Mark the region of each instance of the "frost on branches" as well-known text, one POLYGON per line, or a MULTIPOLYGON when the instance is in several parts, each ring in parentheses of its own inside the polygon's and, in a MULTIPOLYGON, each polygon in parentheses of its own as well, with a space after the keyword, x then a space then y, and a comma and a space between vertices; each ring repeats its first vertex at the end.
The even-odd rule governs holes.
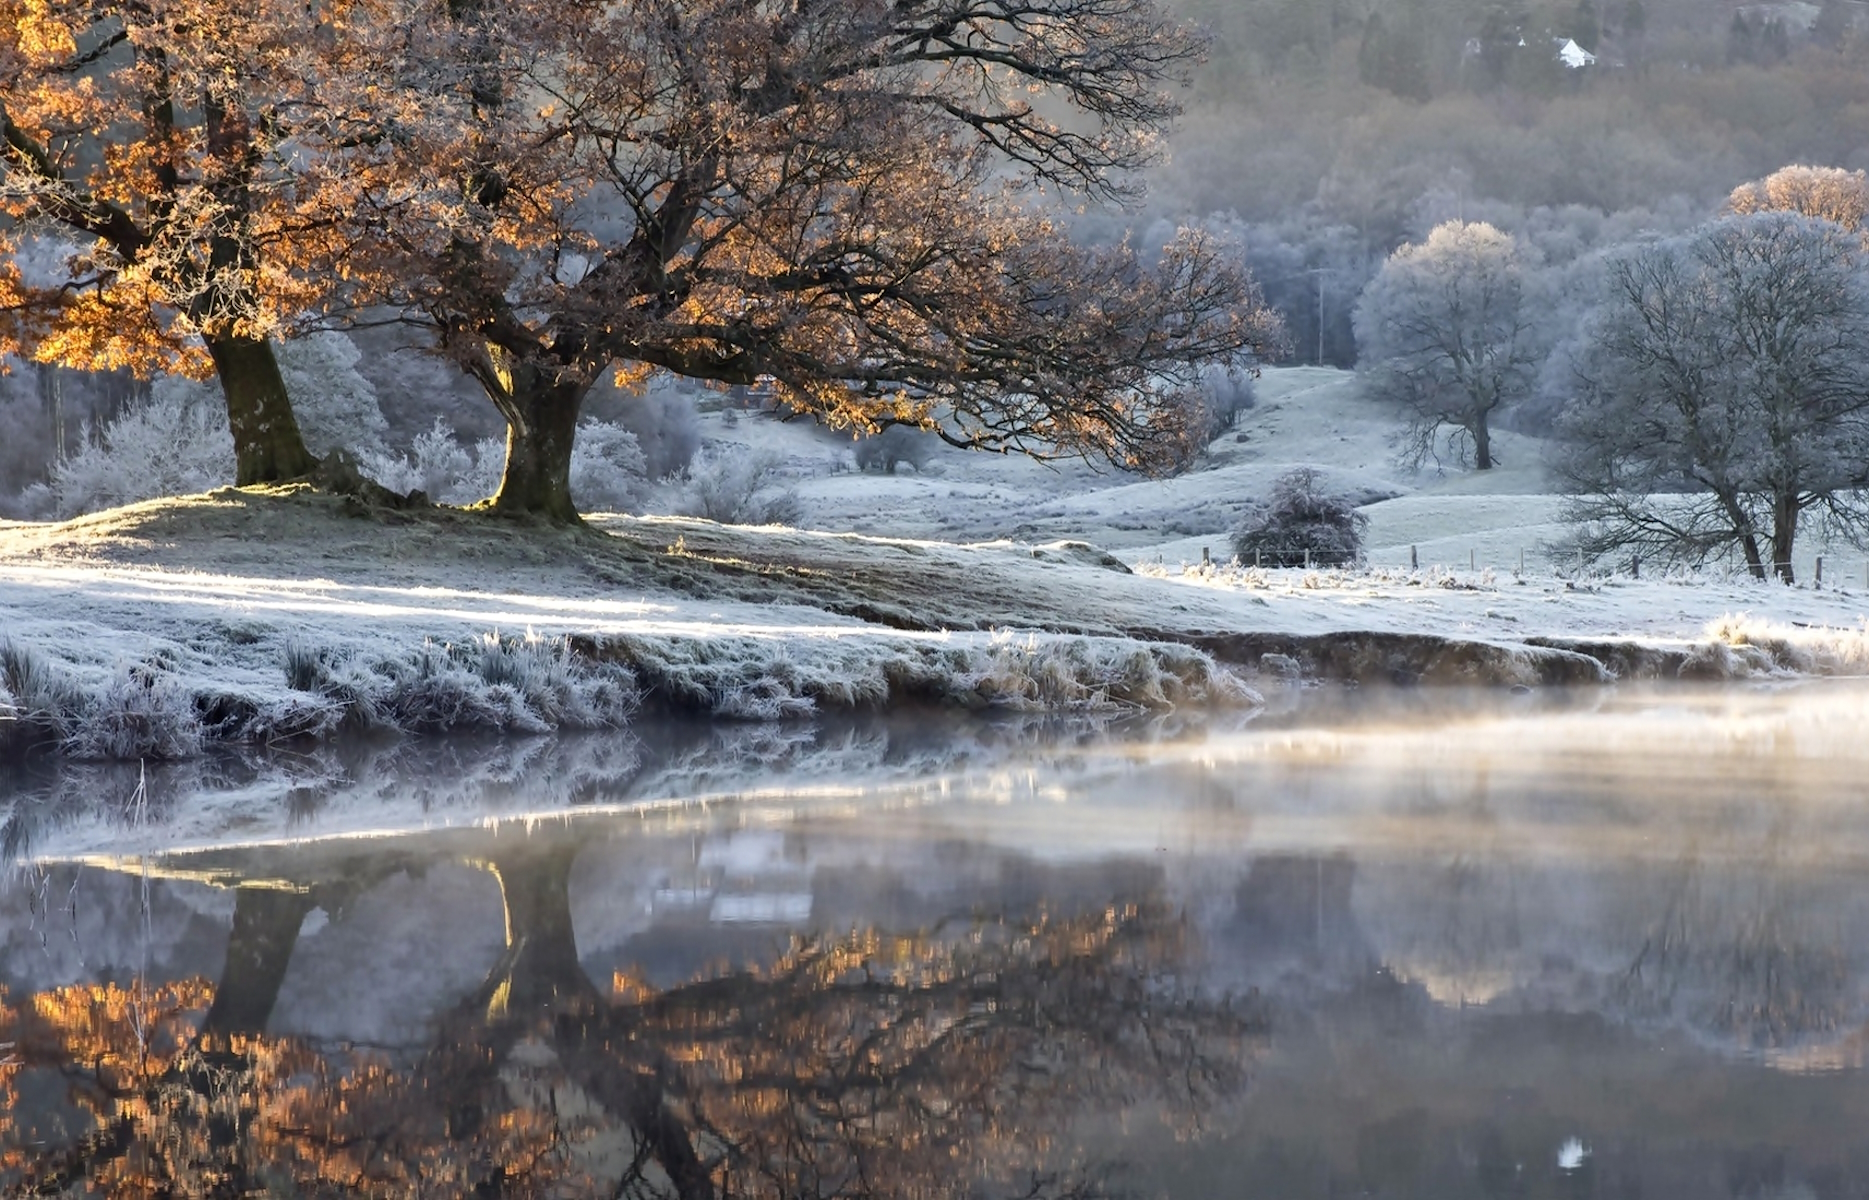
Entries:
POLYGON ((1862 491, 1869 454, 1869 374, 1861 355, 1869 339, 1869 264, 1859 235, 1825 219, 1769 210, 1724 219, 1630 253, 1612 265, 1606 297, 1587 323, 1573 367, 1577 393, 1561 424, 1568 449, 1560 467, 1575 495, 1586 547, 1598 553, 1622 550, 1696 563, 1737 551, 1755 576, 1793 582, 1792 553, 1796 538, 1812 517, 1853 540, 1869 529, 1862 491))
POLYGON ((1526 293, 1526 265, 1514 238, 1488 224, 1450 221, 1436 227, 1423 243, 1403 245, 1387 261, 1359 299, 1354 316, 1357 344, 1368 364, 1365 385, 1380 396, 1398 401, 1411 413, 1408 459, 1417 465, 1436 454, 1444 430, 1452 430, 1454 456, 1484 471, 1494 466, 1491 433, 1496 412, 1529 391, 1543 354, 1534 338, 1526 293))
POLYGON ((303 475, 311 466, 268 335, 283 323, 318 307, 339 278, 341 187, 320 169, 318 120, 335 115, 307 99, 319 93, 337 65, 328 26, 332 6, 199 0, 120 7, 65 0, 0 0, 0 260, 27 238, 52 233, 70 245, 50 279, 28 287, 14 270, 0 270, 0 350, 22 350, 40 362, 84 369, 128 369, 145 378, 160 371, 218 378, 232 432, 238 482, 257 483, 303 475))
POLYGON ((1198 442, 1188 401, 1209 365, 1247 362, 1274 349, 1279 331, 1230 250, 1188 233, 1160 256, 1076 247, 1031 206, 1041 187, 1102 197, 1123 192, 1176 108, 1163 90, 1196 55, 1197 44, 1149 0, 948 0, 894 8, 847 0, 802 7, 704 1, 670 8, 488 0, 457 6, 390 5, 375 24, 349 26, 354 66, 421 116, 398 127, 401 170, 365 171, 353 216, 363 271, 426 321, 508 420, 512 436, 496 507, 574 519, 568 470, 579 409, 591 387, 613 369, 634 380, 655 369, 734 384, 769 378, 781 404, 847 429, 918 425, 962 446, 1101 456, 1133 468, 1171 468, 1198 442))

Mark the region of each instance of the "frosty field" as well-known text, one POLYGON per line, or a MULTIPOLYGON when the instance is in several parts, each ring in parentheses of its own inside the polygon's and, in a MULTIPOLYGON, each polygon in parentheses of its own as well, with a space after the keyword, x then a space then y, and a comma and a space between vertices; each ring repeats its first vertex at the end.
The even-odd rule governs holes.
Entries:
POLYGON ((1490 473, 1405 473, 1391 461, 1394 427, 1354 394, 1344 373, 1307 368, 1265 372, 1259 401, 1189 474, 1155 482, 1012 458, 939 453, 924 472, 857 473, 824 433, 762 418, 708 414, 708 437, 776 454, 803 511, 796 528, 724 526, 689 517, 594 515, 584 531, 515 524, 449 510, 379 511, 304 490, 229 492, 138 505, 64 523, 0 525, 0 688, 11 742, 57 742, 74 756, 184 757, 211 740, 264 741, 366 729, 535 731, 619 726, 644 709, 756 720, 924 703, 975 709, 1132 711, 1259 702, 1254 687, 1304 678, 1540 685, 1640 676, 1857 672, 1867 656, 1859 560, 1831 559, 1830 586, 1789 588, 1718 573, 1644 578, 1580 573, 1549 547, 1563 531, 1532 442, 1501 436, 1502 468, 1490 473), (1280 472, 1299 464, 1321 467, 1331 486, 1368 498, 1372 566, 1363 570, 1264 570, 1228 563, 1228 530, 1280 472))

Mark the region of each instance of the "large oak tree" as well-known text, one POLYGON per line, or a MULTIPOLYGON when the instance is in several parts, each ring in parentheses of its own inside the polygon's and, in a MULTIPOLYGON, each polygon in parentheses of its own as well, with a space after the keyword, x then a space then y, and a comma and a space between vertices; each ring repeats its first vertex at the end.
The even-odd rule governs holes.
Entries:
POLYGON ((0 268, 0 349, 75 368, 216 374, 225 396, 242 485, 303 475, 311 466, 268 338, 284 320, 309 310, 332 279, 329 178, 313 169, 294 123, 318 110, 305 103, 335 67, 329 25, 340 6, 285 1, 149 0, 107 4, 84 0, 0 0, 0 262, 29 249, 40 269, 27 279, 13 262, 0 268))
POLYGON ((769 380, 781 404, 844 428, 919 425, 965 447, 1099 456, 1145 470, 1178 464, 1198 437, 1201 373, 1270 351, 1279 331, 1232 254, 1194 234, 1160 252, 1075 246, 1041 209, 1059 199, 1123 195, 1131 169, 1149 161, 1176 106, 1165 90, 1198 52, 1195 41, 1148 0, 639 0, 602 4, 571 0, 406 0, 375 27, 350 29, 353 51, 395 97, 380 140, 354 151, 359 163, 399 163, 375 176, 356 212, 359 245, 350 269, 390 289, 482 385, 509 424, 508 462, 494 508, 575 520, 567 466, 581 401, 606 370, 637 377, 657 369, 727 384, 769 380))
POLYGON ((1834 222, 1784 211, 1766 211, 1714 221, 1686 235, 1641 247, 1611 265, 1605 298, 1586 323, 1572 370, 1578 390, 1559 428, 1567 447, 1559 466, 1575 496, 1586 547, 1598 553, 1622 550, 1694 563, 1737 551, 1755 576, 1793 582, 1792 549, 1810 514, 1855 538, 1869 527, 1861 490, 1869 457, 1869 373, 1861 353, 1869 337, 1869 263, 1859 238, 1834 222))

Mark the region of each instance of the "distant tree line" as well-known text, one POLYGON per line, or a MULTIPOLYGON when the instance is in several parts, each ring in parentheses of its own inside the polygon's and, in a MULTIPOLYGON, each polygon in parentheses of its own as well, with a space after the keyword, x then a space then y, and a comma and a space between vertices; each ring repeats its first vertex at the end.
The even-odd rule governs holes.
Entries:
POLYGON ((1869 530, 1869 183, 1861 171, 1791 166, 1732 192, 1722 214, 1673 235, 1646 234, 1555 265, 1526 240, 1485 223, 1449 221, 1387 258, 1355 309, 1363 388, 1374 398, 1399 404, 1411 419, 1406 459, 1451 458, 1483 470, 1495 466, 1490 434, 1502 416, 1531 412, 1559 447, 1554 465, 1574 498, 1581 548, 1596 555, 1630 554, 1693 564, 1733 555, 1757 577, 1794 581, 1792 554, 1797 537, 1815 519, 1829 532, 1860 540, 1869 530))

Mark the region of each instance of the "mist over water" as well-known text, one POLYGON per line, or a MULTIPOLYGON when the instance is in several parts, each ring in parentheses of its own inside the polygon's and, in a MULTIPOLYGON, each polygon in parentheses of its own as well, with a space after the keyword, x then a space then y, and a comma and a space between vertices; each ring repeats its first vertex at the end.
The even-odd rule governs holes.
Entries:
POLYGON ((539 1195, 1833 1196, 1869 1188, 1864 1057, 1869 1048, 1869 822, 1862 809, 1869 685, 1837 681, 1745 689, 1606 689, 1583 693, 1293 691, 1252 721, 1092 727, 1044 723, 649 730, 633 745, 566 742, 451 749, 453 776, 421 746, 375 749, 296 797, 209 780, 153 809, 48 822, 0 894, 0 1184, 50 1194, 129 1194, 208 1171, 267 1194, 419 1195, 426 1181, 539 1195))

